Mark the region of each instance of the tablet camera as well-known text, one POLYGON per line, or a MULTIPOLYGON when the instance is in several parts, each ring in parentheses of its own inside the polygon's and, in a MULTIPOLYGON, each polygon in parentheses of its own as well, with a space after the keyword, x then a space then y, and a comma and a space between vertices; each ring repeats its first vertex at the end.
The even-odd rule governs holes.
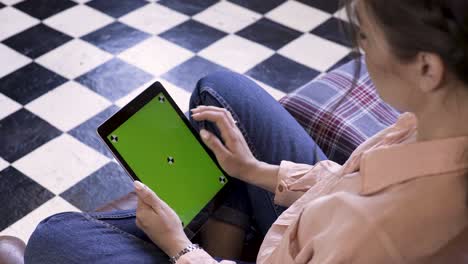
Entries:
POLYGON ((165 100, 164 96, 160 95, 158 99, 160 103, 164 103, 165 101, 165 100))
POLYGON ((219 182, 222 184, 226 184, 227 182, 227 178, 224 176, 220 176, 219 178, 219 182))
POLYGON ((175 161, 173 157, 168 157, 167 160, 168 164, 171 165, 175 163, 175 161))
POLYGON ((116 135, 111 135, 110 140, 111 138, 111 141, 115 143, 118 142, 118 136, 116 135))

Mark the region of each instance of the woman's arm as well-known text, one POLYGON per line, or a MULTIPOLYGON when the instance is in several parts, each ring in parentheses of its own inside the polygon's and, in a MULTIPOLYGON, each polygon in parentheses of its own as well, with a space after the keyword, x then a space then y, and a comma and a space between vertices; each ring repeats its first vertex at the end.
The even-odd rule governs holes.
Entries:
POLYGON ((275 194, 275 202, 280 205, 289 206, 313 186, 317 181, 317 176, 331 170, 335 170, 341 165, 328 161, 322 161, 319 166, 282 161, 280 165, 273 165, 257 160, 251 151, 243 135, 237 126, 228 110, 212 106, 200 106, 191 110, 193 119, 197 121, 209 121, 215 123, 221 133, 221 137, 224 143, 215 135, 203 129, 199 132, 203 141, 214 153, 220 165, 228 175, 264 189, 275 194))
POLYGON ((224 144, 213 134, 205 130, 201 130, 200 133, 203 141, 214 153, 222 168, 231 176, 274 193, 277 185, 279 166, 270 164, 257 160, 252 153, 245 139, 234 121, 230 112, 225 109, 211 106, 200 106, 191 110, 193 119, 197 121, 210 121, 216 124, 220 131, 224 144))
POLYGON ((264 162, 258 161, 259 162, 244 174, 246 175, 240 175, 239 179, 253 185, 257 186, 273 193, 275 193, 275 190, 278 183, 278 175, 280 166, 276 165, 269 164, 264 162))
MULTIPOLYGON (((139 228, 146 233, 151 240, 162 250, 169 256, 174 256, 192 244, 185 234, 180 219, 174 211, 151 190, 145 185, 139 182, 135 182, 135 190, 138 197, 138 203, 136 211, 136 223, 139 228)), ((177 262, 179 264, 194 264, 198 263, 211 264, 217 264, 218 262, 202 249, 196 249, 181 256, 177 262)), ((221 261, 220 264, 235 264, 235 262, 227 261, 221 261)))
POLYGON ((325 196, 309 202, 307 206, 303 209, 296 220, 290 226, 273 225, 272 230, 286 229, 282 235, 278 244, 274 245, 264 244, 260 250, 257 260, 257 264, 288 264, 297 263, 320 264, 365 263, 375 263, 384 264, 405 262, 394 249, 393 241, 389 240, 381 226, 376 224, 367 212, 358 209, 361 202, 358 196, 350 193, 341 192, 325 196))

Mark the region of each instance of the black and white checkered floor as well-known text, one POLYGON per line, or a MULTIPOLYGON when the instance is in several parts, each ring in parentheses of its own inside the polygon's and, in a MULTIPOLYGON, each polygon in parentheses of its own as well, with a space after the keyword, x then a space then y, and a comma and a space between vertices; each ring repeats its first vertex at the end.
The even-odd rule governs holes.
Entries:
POLYGON ((338 19, 342 13, 338 8, 338 0, 301 0, 297 1, 275 0, 162 0, 158 1, 134 0, 0 0, 0 234, 17 235, 26 241, 40 220, 54 213, 72 210, 90 211, 130 191, 132 187, 130 180, 96 137, 95 130, 99 124, 155 80, 160 80, 169 90, 183 111, 187 111, 190 94, 197 79, 212 71, 225 68, 251 76, 276 98, 280 98, 346 59, 351 50, 338 29, 338 19))

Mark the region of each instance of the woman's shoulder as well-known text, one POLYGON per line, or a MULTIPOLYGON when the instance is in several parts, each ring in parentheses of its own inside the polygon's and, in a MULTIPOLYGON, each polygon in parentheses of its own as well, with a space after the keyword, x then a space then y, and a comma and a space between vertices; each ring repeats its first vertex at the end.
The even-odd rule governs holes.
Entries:
POLYGON ((360 158, 364 153, 369 151, 380 147, 411 142, 414 141, 417 131, 417 118, 413 113, 407 112, 402 114, 401 114, 395 124, 389 126, 373 136, 369 138, 356 148, 350 156, 348 160, 345 164, 355 163, 359 163, 360 158))
POLYGON ((435 175, 415 179, 401 183, 369 196, 362 196, 359 206, 363 213, 373 220, 373 224, 381 233, 382 239, 386 240, 389 247, 393 248, 405 258, 412 259, 433 254, 448 241, 457 235, 464 227, 468 221, 468 209, 466 201, 467 194, 466 190, 467 178, 456 175, 435 175))

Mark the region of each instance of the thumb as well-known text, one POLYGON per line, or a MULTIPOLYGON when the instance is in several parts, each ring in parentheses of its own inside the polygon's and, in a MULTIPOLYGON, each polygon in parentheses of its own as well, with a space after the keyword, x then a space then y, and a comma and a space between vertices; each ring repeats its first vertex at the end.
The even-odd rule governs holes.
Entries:
POLYGON ((200 131, 200 135, 204 143, 213 151, 216 156, 218 160, 220 160, 230 154, 229 150, 225 147, 218 137, 205 129, 201 129, 200 131))
POLYGON ((150 189, 145 185, 142 183, 138 181, 134 181, 134 185, 135 187, 136 193, 140 200, 149 206, 156 209, 162 207, 162 203, 163 203, 159 197, 150 189))

